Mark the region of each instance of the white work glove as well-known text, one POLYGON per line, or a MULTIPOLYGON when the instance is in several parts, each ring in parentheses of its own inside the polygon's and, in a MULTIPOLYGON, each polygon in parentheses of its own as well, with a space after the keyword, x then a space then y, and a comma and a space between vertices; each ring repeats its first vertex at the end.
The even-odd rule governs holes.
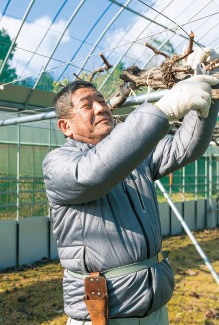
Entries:
POLYGON ((205 118, 208 116, 209 110, 211 103, 212 91, 210 86, 215 85, 219 83, 218 79, 211 76, 205 75, 197 75, 186 80, 182 81, 177 84, 162 98, 158 101, 155 105, 163 111, 167 117, 169 121, 175 121, 183 117, 191 110, 198 109, 198 115, 205 118))
MULTIPOLYGON (((202 49, 198 47, 194 47, 194 52, 189 55, 184 59, 182 60, 183 66, 188 65, 189 65, 194 69, 195 69, 197 65, 202 63, 207 64, 208 64, 214 60, 219 59, 219 50, 215 50, 211 48, 207 47, 202 49)), ((183 54, 187 52, 188 47, 186 44, 183 48, 183 54)))

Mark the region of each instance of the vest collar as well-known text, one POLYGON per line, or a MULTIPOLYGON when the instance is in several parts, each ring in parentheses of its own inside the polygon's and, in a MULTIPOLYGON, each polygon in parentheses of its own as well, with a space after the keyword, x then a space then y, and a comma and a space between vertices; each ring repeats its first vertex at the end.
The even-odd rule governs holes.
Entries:
POLYGON ((76 147, 81 150, 90 149, 94 147, 95 147, 95 145, 79 141, 77 141, 73 139, 68 137, 67 140, 68 143, 76 147))

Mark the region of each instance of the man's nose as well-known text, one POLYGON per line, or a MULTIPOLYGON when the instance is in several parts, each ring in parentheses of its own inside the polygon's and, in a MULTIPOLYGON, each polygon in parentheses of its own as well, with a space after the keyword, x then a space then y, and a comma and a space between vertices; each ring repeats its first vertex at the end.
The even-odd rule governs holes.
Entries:
POLYGON ((94 110, 95 114, 103 113, 105 111, 105 107, 101 104, 97 102, 94 102, 94 110))

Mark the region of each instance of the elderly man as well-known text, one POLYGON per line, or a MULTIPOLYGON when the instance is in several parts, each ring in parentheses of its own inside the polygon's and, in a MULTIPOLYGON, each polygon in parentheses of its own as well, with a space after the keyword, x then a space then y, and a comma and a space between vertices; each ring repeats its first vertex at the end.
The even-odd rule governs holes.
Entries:
POLYGON ((156 192, 153 182, 193 161, 201 156, 208 147, 217 118, 217 109, 212 105, 208 116, 211 99, 211 85, 217 84, 217 79, 209 76, 196 76, 186 81, 180 82, 154 105, 147 103, 142 104, 129 115, 124 123, 121 123, 114 128, 112 116, 102 95, 97 91, 92 83, 81 81, 72 82, 60 91, 55 100, 55 108, 58 119, 58 126, 67 138, 67 144, 49 153, 42 164, 48 198, 52 210, 54 234, 57 241, 58 251, 61 263, 65 269, 63 282, 65 313, 70 316, 67 324, 91 324, 90 316, 93 324, 107 324, 109 314, 109 324, 154 324, 169 324, 166 304, 171 298, 174 285, 174 279, 171 267, 162 251, 162 236, 156 192), (177 120, 185 115, 182 125, 173 137, 165 137, 169 130, 169 121, 177 120), (105 302, 104 306, 89 305, 89 301, 93 304, 92 295, 98 300, 98 294, 105 302), (98 271, 106 280, 107 288, 100 289, 97 284, 100 279, 98 271), (84 278, 90 279, 92 290, 84 286, 84 278), (91 272, 97 272, 90 277, 91 272))

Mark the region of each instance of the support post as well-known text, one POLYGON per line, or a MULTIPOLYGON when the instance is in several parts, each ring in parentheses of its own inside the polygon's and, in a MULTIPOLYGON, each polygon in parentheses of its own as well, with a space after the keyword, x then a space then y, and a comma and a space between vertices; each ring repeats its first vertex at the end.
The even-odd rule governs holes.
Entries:
MULTIPOLYGON (((216 179, 217 179, 216 182, 217 183, 216 186, 217 192, 216 207, 218 209, 219 198, 218 192, 219 188, 219 158, 217 153, 216 160, 217 158, 216 171, 217 174, 216 179)), ((218 210, 217 211, 216 217, 217 215, 216 226, 218 226, 219 224, 219 220, 218 216, 219 216, 218 210)))
POLYGON ((207 161, 207 157, 205 154, 205 223, 204 227, 207 228, 207 167, 208 163, 207 161))
POLYGON ((213 192, 212 181, 212 148, 210 145, 209 150, 209 199, 210 211, 212 208, 212 196, 213 192))
POLYGON ((197 229, 197 207, 198 191, 198 162, 196 159, 195 164, 195 229, 197 229))
POLYGON ((162 192, 165 198, 167 199, 168 203, 174 212, 176 216, 180 222, 182 226, 193 243, 199 254, 201 256, 211 273, 218 285, 219 285, 219 278, 217 274, 209 261, 207 257, 198 243, 188 226, 177 209, 167 193, 165 189, 159 180, 157 180, 156 183, 162 192))
MULTIPOLYGON (((48 258, 50 261, 51 255, 51 220, 52 222, 51 217, 51 210, 49 205, 48 208, 48 258)), ((49 153, 51 150, 51 139, 52 135, 51 131, 52 127, 52 122, 50 118, 49 123, 49 153)))
POLYGON ((182 216, 184 220, 185 203, 185 167, 183 167, 183 194, 182 209, 182 216))
MULTIPOLYGON (((16 222, 17 220, 16 242, 17 245, 16 250, 16 264, 18 267, 19 263, 19 221, 20 203, 20 125, 18 125, 17 128, 17 215, 16 222)), ((20 113, 18 113, 18 118, 20 117, 20 113)))

